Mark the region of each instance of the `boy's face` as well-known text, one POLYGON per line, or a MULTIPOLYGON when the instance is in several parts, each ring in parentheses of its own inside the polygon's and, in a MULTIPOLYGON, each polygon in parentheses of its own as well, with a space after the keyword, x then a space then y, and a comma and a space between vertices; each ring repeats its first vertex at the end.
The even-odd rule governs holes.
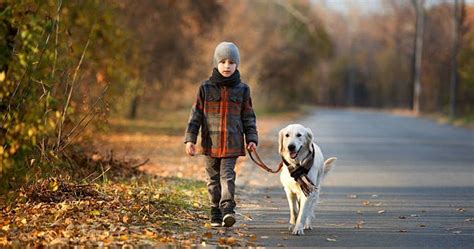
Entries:
POLYGON ((236 70, 237 66, 238 65, 231 60, 229 59, 223 59, 218 63, 218 67, 217 68, 220 74, 224 76, 224 77, 228 77, 232 75, 236 70))

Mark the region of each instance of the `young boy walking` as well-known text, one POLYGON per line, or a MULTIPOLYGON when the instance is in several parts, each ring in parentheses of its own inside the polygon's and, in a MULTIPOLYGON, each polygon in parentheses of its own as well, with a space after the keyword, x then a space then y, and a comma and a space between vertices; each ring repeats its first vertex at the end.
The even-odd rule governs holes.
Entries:
POLYGON ((230 42, 221 42, 215 49, 213 60, 214 67, 211 77, 200 85, 196 100, 192 108, 185 136, 186 153, 193 157, 196 153, 195 145, 200 127, 201 129, 202 147, 203 153, 206 157, 206 167, 208 191, 211 204, 211 226, 220 226, 231 227, 235 222, 234 210, 236 205, 234 198, 236 174, 234 170, 237 158, 245 155, 245 149, 244 138, 248 150, 255 150, 258 143, 258 137, 256 125, 256 117, 253 110, 249 86, 241 82, 238 68, 240 61, 239 51, 236 45, 230 42))

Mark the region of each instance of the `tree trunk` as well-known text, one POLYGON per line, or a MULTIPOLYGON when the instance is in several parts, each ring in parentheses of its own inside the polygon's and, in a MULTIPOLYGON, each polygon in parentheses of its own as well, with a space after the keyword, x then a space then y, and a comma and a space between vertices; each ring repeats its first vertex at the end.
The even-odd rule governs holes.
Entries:
POLYGON ((139 104, 140 96, 138 95, 136 95, 133 99, 131 103, 130 111, 129 115, 129 119, 131 119, 133 120, 137 118, 137 113, 139 104))
MULTIPOLYGON (((450 118, 454 118, 456 115, 456 101, 457 97, 458 79, 458 67, 457 58, 459 47, 460 12, 459 4, 459 0, 455 0, 453 8, 453 41, 451 61, 451 74, 450 97, 450 113, 449 111, 450 118)), ((461 3, 461 10, 463 6, 463 3, 461 3)))
POLYGON ((413 86, 414 84, 413 93, 413 111, 417 114, 419 113, 420 107, 421 82, 421 64, 422 60, 423 40, 424 18, 424 0, 413 0, 416 8, 416 26, 415 49, 414 54, 415 58, 414 69, 414 81, 413 86))

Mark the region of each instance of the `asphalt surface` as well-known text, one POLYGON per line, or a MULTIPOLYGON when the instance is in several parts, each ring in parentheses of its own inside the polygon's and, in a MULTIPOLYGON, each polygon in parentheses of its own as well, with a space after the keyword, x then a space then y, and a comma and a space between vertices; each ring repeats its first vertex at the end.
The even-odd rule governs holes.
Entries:
MULTIPOLYGON (((246 224, 250 232, 256 234, 258 245, 272 247, 338 247, 459 248, 474 248, 474 131, 436 123, 432 121, 413 117, 391 115, 377 112, 321 109, 316 109, 304 119, 294 121, 312 129, 316 142, 321 148, 326 158, 333 156, 338 158, 335 167, 328 177, 324 180, 312 230, 306 231, 304 236, 295 236, 288 230, 289 208, 278 175, 272 175, 258 168, 249 161, 240 169, 237 179, 238 222, 246 224)), ((262 139, 258 151, 266 163, 276 167, 279 161, 277 150, 277 133, 288 124, 283 124, 262 139)))

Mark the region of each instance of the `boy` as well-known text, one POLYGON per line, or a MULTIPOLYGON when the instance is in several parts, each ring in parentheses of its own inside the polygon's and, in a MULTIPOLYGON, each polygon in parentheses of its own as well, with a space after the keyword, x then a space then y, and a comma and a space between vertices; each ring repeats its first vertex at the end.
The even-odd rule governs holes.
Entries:
POLYGON ((201 133, 203 154, 206 155, 206 167, 208 191, 211 204, 211 226, 215 227, 220 226, 230 227, 235 223, 234 210, 236 204, 234 199, 236 174, 234 170, 237 158, 245 155, 244 135, 248 150, 255 150, 258 142, 258 136, 256 126, 256 118, 252 105, 249 86, 241 82, 239 72, 237 68, 240 62, 239 52, 237 46, 230 42, 221 42, 215 49, 213 60, 214 66, 212 76, 201 84, 198 92, 196 101, 192 108, 185 136, 186 153, 193 157, 196 153, 195 145, 197 138, 200 127, 201 133))

